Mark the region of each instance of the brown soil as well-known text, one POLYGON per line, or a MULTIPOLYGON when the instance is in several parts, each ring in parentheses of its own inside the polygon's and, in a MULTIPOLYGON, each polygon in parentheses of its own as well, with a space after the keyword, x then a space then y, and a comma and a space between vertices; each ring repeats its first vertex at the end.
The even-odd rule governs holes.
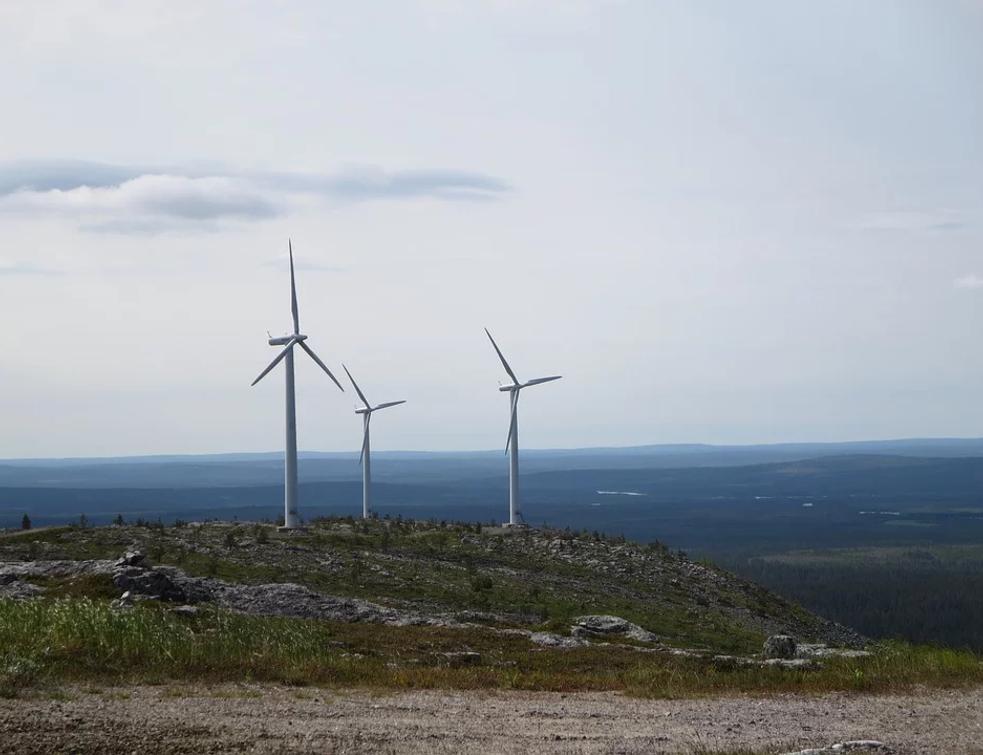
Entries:
POLYGON ((0 701, 0 753, 152 753, 281 752, 546 753, 779 752, 858 739, 880 739, 895 753, 983 753, 983 689, 947 691, 927 690, 913 694, 865 697, 838 694, 815 697, 784 696, 677 700, 642 700, 611 693, 504 693, 427 691, 389 694, 262 685, 142 686, 97 689, 76 687, 0 701))

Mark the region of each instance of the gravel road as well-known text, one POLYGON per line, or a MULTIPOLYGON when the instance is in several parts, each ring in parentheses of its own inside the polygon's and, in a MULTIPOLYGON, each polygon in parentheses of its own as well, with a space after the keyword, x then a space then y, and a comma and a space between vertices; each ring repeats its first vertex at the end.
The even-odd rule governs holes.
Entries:
POLYGON ((142 686, 95 689, 76 686, 0 702, 0 753, 216 753, 220 752, 417 753, 703 753, 740 751, 775 753, 857 739, 880 739, 897 754, 983 753, 983 690, 931 691, 910 695, 862 697, 837 694, 818 697, 786 696, 684 700, 640 700, 613 693, 504 693, 429 691, 378 694, 262 685, 142 686))

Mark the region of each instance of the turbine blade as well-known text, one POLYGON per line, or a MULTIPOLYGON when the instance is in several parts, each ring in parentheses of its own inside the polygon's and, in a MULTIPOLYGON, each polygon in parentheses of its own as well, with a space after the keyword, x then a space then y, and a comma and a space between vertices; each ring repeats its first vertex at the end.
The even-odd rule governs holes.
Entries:
POLYGON ((366 415, 365 426, 363 437, 363 442, 360 453, 359 460, 359 465, 362 465, 364 456, 369 438, 369 426, 371 415, 371 414, 366 415))
POLYGON ((550 377, 545 377, 533 379, 526 382, 520 387, 527 387, 561 379, 562 376, 548 376, 550 377))
POLYGON ((297 343, 297 339, 291 339, 274 359, 260 374, 251 384, 253 387, 274 368, 287 354, 293 346, 297 343))
POLYGON ((507 362, 504 356, 486 327, 485 331, 501 361, 506 371, 512 379, 515 384, 520 384, 518 379, 507 362))
POLYGON ((505 453, 508 454, 511 446, 512 436, 517 420, 517 405, 519 394, 518 390, 514 390, 511 395, 511 416, 509 430, 505 449, 505 453))
POLYGON ((326 373, 343 393, 344 389, 340 383, 325 364, 321 360, 306 343, 305 341, 296 341, 306 352, 326 373))
POLYGON ((342 363, 343 368, 348 376, 359 398, 367 409, 371 407, 367 399, 355 381, 347 367, 342 363))
POLYGON ((294 263, 292 251, 292 242, 288 239, 289 256, 290 266, 291 298, 291 308, 295 335, 300 333, 299 324, 299 314, 297 296, 295 282, 294 263))
POLYGON ((376 410, 387 408, 398 405, 406 403, 406 400, 398 400, 400 401, 386 402, 378 405, 373 408, 373 411, 376 410))

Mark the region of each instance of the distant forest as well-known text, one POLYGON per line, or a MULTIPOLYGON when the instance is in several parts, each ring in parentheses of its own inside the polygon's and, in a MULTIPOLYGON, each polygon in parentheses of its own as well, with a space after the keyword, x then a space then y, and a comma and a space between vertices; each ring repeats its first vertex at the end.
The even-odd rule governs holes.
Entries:
POLYGON ((825 617, 850 626, 872 638, 902 638, 918 643, 929 643, 983 651, 983 560, 976 558, 953 559, 941 558, 931 549, 910 549, 891 562, 880 563, 857 559, 854 563, 822 560, 800 562, 762 558, 727 564, 732 569, 825 617))

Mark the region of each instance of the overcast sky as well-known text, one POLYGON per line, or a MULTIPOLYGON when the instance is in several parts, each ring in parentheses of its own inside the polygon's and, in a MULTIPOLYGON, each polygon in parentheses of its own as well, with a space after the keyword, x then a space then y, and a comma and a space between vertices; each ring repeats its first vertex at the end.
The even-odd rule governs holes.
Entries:
MULTIPOLYGON (((268 450, 282 448, 283 370, 248 385, 276 353, 265 341, 291 326, 285 253, 290 236, 297 254, 301 324, 316 352, 338 373, 344 360, 372 401, 409 400, 377 417, 372 444, 381 449, 467 449, 503 447, 509 419, 503 372, 481 328, 489 327, 521 379, 562 373, 564 380, 523 392, 519 444, 533 447, 983 435, 983 4, 977 0, 770 2, 423 0, 416 2, 8 2, 0 10, 0 457, 268 450)), ((300 447, 323 450, 356 449, 361 441, 353 391, 341 392, 301 353, 297 356, 300 447)))

